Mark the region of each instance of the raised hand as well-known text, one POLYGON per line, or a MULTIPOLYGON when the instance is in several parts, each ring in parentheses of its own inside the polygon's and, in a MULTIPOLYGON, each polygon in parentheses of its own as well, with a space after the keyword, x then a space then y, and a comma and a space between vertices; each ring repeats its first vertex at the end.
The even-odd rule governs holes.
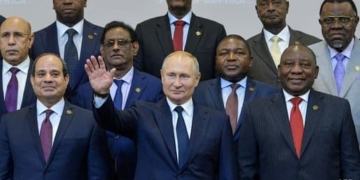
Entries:
POLYGON ((115 68, 114 68, 109 71, 106 70, 106 67, 103 58, 99 55, 97 60, 94 56, 91 56, 90 59, 86 59, 85 70, 89 79, 89 81, 95 93, 100 94, 108 94, 110 90, 110 88, 113 82, 114 72, 115 74, 115 68))

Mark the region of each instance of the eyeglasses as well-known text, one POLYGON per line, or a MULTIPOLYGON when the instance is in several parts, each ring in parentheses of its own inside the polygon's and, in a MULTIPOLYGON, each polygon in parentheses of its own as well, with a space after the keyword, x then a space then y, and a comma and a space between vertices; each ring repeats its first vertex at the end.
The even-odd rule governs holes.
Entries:
POLYGON ((115 45, 115 43, 120 46, 124 46, 130 43, 132 43, 132 41, 126 39, 120 38, 122 39, 113 40, 109 40, 104 42, 103 45, 106 47, 111 47, 115 45))
POLYGON ((355 17, 345 16, 325 16, 320 19, 323 24, 324 25, 329 26, 334 24, 336 20, 339 24, 340 24, 345 26, 350 24, 349 23, 354 19, 355 19, 355 17))

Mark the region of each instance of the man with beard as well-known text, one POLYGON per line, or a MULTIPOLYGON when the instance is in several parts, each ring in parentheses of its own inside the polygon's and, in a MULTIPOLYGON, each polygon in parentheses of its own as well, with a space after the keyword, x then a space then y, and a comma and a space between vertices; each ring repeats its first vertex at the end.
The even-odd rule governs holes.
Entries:
POLYGON ((134 67, 160 78, 160 71, 163 61, 168 54, 175 51, 186 51, 194 55, 198 60, 200 66, 201 80, 211 79, 215 77, 215 59, 214 61, 216 47, 220 40, 226 36, 226 32, 222 24, 196 16, 191 10, 192 4, 192 0, 166 0, 168 7, 168 13, 163 16, 153 18, 145 21, 137 25, 136 30, 140 48, 134 62, 134 67))
POLYGON ((47 27, 39 31, 35 32, 35 40, 30 52, 30 57, 34 59, 43 53, 53 53, 58 55, 65 60, 69 72, 70 80, 65 96, 71 103, 76 96, 76 89, 82 84, 88 81, 88 78, 84 70, 84 66, 86 59, 93 55, 98 56, 100 47, 100 35, 102 34, 103 28, 93 24, 84 19, 84 9, 87 4, 87 0, 53 0, 53 8, 56 13, 56 21, 47 27))
POLYGON ((289 7, 289 2, 285 0, 257 0, 255 8, 258 16, 263 25, 263 31, 247 40, 250 46, 251 54, 253 55, 254 59, 252 66, 249 73, 249 77, 276 87, 282 87, 277 74, 277 67, 280 61, 280 57, 283 51, 290 45, 294 44, 296 41, 302 44, 307 45, 313 44, 320 41, 320 39, 302 32, 291 29, 286 23, 286 17, 289 7))
POLYGON ((325 40, 309 47, 314 51, 317 57, 319 66, 322 70, 319 74, 319 78, 315 81, 314 88, 319 91, 344 98, 349 100, 357 134, 358 141, 360 141, 360 103, 359 99, 360 95, 360 41, 354 35, 359 19, 356 6, 352 0, 325 0, 322 4, 320 10, 320 17, 319 22, 322 29, 322 34, 325 40))

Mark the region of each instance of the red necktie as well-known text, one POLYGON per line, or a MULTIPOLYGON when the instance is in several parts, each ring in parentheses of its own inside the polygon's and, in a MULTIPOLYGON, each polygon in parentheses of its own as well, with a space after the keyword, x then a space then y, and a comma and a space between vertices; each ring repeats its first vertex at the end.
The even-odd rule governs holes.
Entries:
POLYGON ((227 100, 226 105, 226 113, 229 115, 230 119, 231 126, 233 134, 235 131, 237 126, 238 108, 238 99, 236 91, 240 86, 241 85, 234 83, 236 84, 232 84, 229 86, 233 89, 232 90, 227 100))
POLYGON ((9 70, 12 74, 12 75, 8 84, 6 93, 5 98, 5 103, 7 111, 8 112, 12 112, 16 110, 17 108, 17 104, 18 86, 18 81, 16 75, 20 70, 18 68, 14 67, 13 67, 9 70))
POLYGON ((45 161, 48 162, 48 159, 51 151, 52 145, 52 126, 51 122, 49 118, 53 111, 49 109, 45 111, 46 115, 46 116, 42 123, 40 133, 40 137, 43 153, 45 161))
POLYGON ((182 51, 183 49, 183 27, 185 23, 184 21, 178 20, 174 22, 175 28, 173 40, 174 51, 182 51))
POLYGON ((302 99, 299 97, 294 97, 296 98, 292 98, 291 101, 293 104, 293 106, 291 110, 290 119, 290 123, 293 140, 296 151, 297 156, 300 158, 301 148, 302 144, 304 127, 303 125, 303 121, 300 109, 299 108, 299 104, 301 103, 302 99))

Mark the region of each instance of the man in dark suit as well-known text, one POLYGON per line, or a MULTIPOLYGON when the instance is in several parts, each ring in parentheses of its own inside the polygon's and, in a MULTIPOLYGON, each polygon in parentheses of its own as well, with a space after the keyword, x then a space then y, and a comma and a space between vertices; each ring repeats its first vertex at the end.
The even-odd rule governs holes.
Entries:
MULTIPOLYGON (((162 98, 163 96, 161 81, 157 78, 149 74, 145 73, 133 68, 133 58, 139 48, 136 36, 136 32, 128 25, 122 22, 114 21, 107 24, 101 37, 101 43, 100 50, 101 54, 104 59, 107 69, 116 68, 114 80, 110 88, 110 95, 114 102, 116 107, 120 110, 129 108, 134 100, 141 100, 151 102, 156 102, 162 98), (117 81, 122 83, 121 87, 117 86, 117 81), (117 101, 120 93, 122 97, 120 101, 117 101)), ((133 180, 136 167, 137 155, 134 143, 131 139, 111 132, 108 132, 109 147, 115 160, 116 174, 118 180, 133 180)), ((87 109, 92 110, 93 91, 89 82, 79 87, 77 95, 78 97, 78 105, 87 109)))
POLYGON ((0 29, 0 49, 5 59, 0 60, 0 66, 2 73, 0 80, 0 117, 5 114, 22 108, 34 103, 36 101, 36 97, 31 86, 30 79, 32 61, 28 56, 28 52, 34 40, 34 36, 31 32, 31 26, 27 21, 19 17, 10 17, 4 21, 0 29))
POLYGON ((92 113, 69 103, 63 98, 69 79, 64 62, 56 54, 43 54, 38 57, 34 63, 31 80, 32 85, 37 98, 36 104, 26 107, 18 111, 6 114, 2 119, 0 125, 0 179, 27 180, 49 179, 54 180, 108 180, 110 172, 109 163, 110 157, 107 149, 105 132, 98 127, 95 122, 92 113))
POLYGON ((180 51, 169 54, 164 61, 161 72, 164 94, 167 96, 156 103, 142 102, 135 102, 133 106, 127 110, 121 111, 116 110, 112 102, 112 99, 108 97, 110 87, 112 83, 115 70, 106 71, 104 62, 99 58, 99 65, 95 58, 88 61, 85 67, 86 71, 95 94, 93 111, 99 125, 108 130, 113 131, 133 139, 135 142, 138 152, 138 161, 134 180, 153 179, 164 179, 169 180, 182 179, 186 180, 195 179, 203 180, 224 179, 236 180, 236 166, 232 135, 229 121, 227 117, 224 113, 200 105, 192 101, 192 94, 200 79, 199 67, 196 58, 187 52, 180 51))
POLYGON ((35 32, 35 39, 32 49, 31 47, 30 57, 34 59, 43 53, 52 53, 57 54, 65 60, 71 78, 65 97, 72 102, 74 102, 76 95, 76 91, 78 87, 88 81, 88 79, 84 70, 84 66, 86 59, 93 55, 98 56, 100 47, 100 35, 102 34, 103 28, 93 24, 84 19, 84 9, 86 6, 87 0, 78 0, 76 1, 72 0, 68 1, 58 0, 53 0, 53 7, 56 13, 56 22, 41 30, 35 32), (73 41, 69 38, 71 30, 74 30, 73 41), (75 51, 70 54, 67 50, 67 46, 76 51, 75 51), (75 53, 75 57, 71 58, 72 53, 75 53))
POLYGON ((288 46, 298 42, 305 45, 313 44, 320 41, 320 39, 302 32, 291 29, 286 23, 286 17, 289 7, 289 2, 285 0, 272 1, 266 0, 257 0, 255 8, 258 16, 263 25, 263 28, 262 32, 252 37, 247 40, 250 46, 251 53, 254 58, 253 64, 248 75, 251 78, 268 84, 277 87, 282 87, 277 73, 277 66, 279 63, 281 54, 288 46), (277 42, 275 43, 275 38, 277 38, 277 42))
POLYGON ((239 129, 244 118, 243 111, 244 108, 247 103, 255 99, 270 95, 278 92, 278 89, 257 81, 251 79, 247 77, 248 72, 251 67, 252 59, 248 45, 245 39, 238 35, 228 35, 218 45, 216 52, 216 69, 220 77, 213 79, 201 82, 200 83, 195 90, 193 97, 196 102, 224 112, 227 112, 230 117, 230 121, 233 128, 234 137, 234 141, 237 142, 239 138, 239 129), (231 102, 232 86, 233 84, 237 84, 241 86, 238 86, 235 91, 235 95, 238 103, 233 121, 231 121, 232 115, 227 104, 231 102))
POLYGON ((305 46, 297 44, 289 47, 284 51, 278 68, 278 72, 283 88, 281 92, 263 99, 256 100, 248 104, 245 113, 245 119, 241 128, 238 152, 241 180, 266 180, 270 179, 283 180, 313 180, 317 179, 330 180, 348 179, 355 180, 360 180, 360 153, 349 103, 347 100, 313 90, 312 86, 318 75, 319 70, 314 52, 305 46))
POLYGON ((174 1, 176 0, 166 0, 168 7, 168 13, 164 16, 156 17, 145 21, 137 25, 136 30, 140 48, 134 62, 135 68, 153 75, 160 78, 160 70, 165 57, 172 52, 179 50, 184 50, 194 55, 198 59, 201 75, 200 81, 215 78, 215 59, 214 61, 216 47, 222 38, 226 36, 226 32, 222 24, 196 16, 191 10, 192 0, 174 1), (176 36, 176 30, 175 23, 179 20, 185 23, 181 29, 183 35, 181 39, 182 45, 179 49, 172 46, 176 36))

